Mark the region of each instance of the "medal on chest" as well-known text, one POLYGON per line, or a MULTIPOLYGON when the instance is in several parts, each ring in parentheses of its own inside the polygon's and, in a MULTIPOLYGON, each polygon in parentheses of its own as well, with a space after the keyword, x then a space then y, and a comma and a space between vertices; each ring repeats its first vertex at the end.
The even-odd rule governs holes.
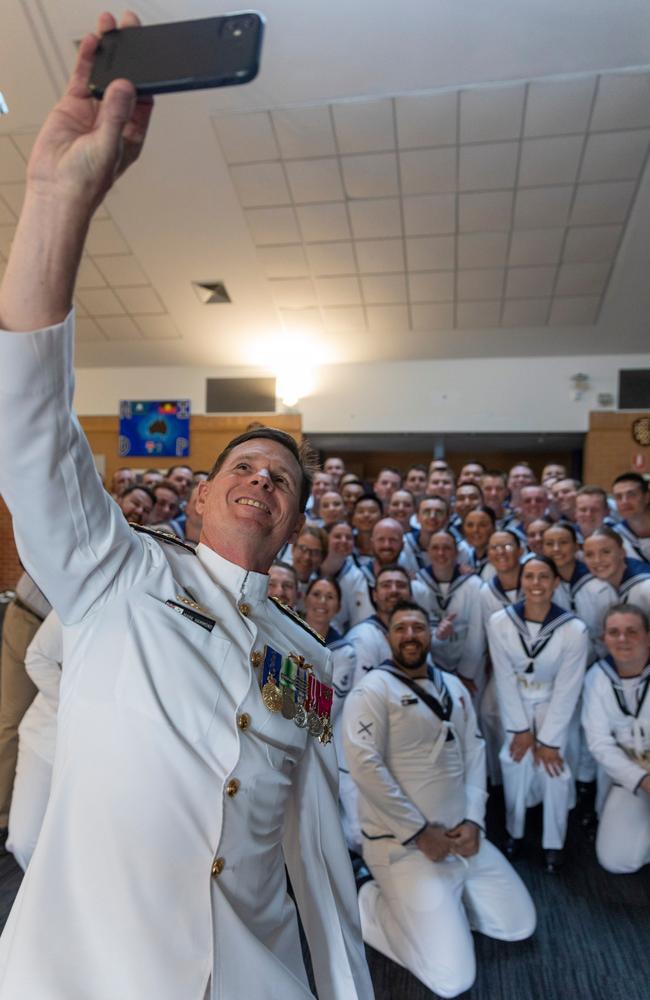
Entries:
POLYGON ((312 665, 305 663, 303 656, 293 653, 284 656, 267 644, 263 663, 261 693, 263 701, 269 711, 281 713, 283 717, 300 728, 306 728, 310 735, 319 739, 324 744, 331 742, 332 737, 331 714, 333 689, 319 681, 312 665))

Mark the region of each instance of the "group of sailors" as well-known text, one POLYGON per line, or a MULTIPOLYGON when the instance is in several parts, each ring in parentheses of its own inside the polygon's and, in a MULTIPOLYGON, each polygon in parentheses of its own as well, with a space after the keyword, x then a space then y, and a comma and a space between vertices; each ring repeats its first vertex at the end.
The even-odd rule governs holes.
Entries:
MULTIPOLYGON (((634 472, 618 476, 609 494, 599 486, 580 486, 558 463, 545 467, 539 482, 527 463, 518 463, 507 474, 470 461, 456 477, 447 462, 382 469, 371 486, 346 470, 342 459, 331 456, 314 478, 305 525, 293 542, 283 547, 269 573, 269 594, 300 613, 332 650, 334 740, 339 763, 341 815, 345 835, 359 872, 362 929, 365 941, 408 969, 441 996, 455 996, 470 986, 476 974, 471 929, 508 941, 525 939, 535 931, 535 908, 528 891, 510 863, 522 850, 528 807, 542 803, 542 862, 547 873, 561 871, 569 813, 577 804, 587 833, 597 824, 596 851, 600 864, 611 873, 633 872, 650 862, 650 502, 647 483, 634 472), (502 853, 484 837, 487 782, 504 788, 506 837, 502 853)), ((45 813, 54 754, 62 650, 60 621, 50 612, 27 649, 26 670, 38 693, 22 720, 7 845, 24 869, 29 863, 45 813)), ((192 545, 201 533, 192 502, 193 470, 180 466, 143 482, 126 469, 112 485, 125 515, 143 525, 150 517, 192 545)), ((24 611, 31 599, 27 592, 17 598, 24 611)))

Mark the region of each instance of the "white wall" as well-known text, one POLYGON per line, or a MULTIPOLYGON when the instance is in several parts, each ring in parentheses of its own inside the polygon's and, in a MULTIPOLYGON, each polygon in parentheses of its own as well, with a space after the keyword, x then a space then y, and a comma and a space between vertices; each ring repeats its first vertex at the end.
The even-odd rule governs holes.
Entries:
MULTIPOLYGON (((616 399, 619 368, 650 368, 650 354, 575 357, 418 361, 332 366, 319 369, 313 394, 300 401, 298 408, 303 414, 305 431, 311 433, 340 432, 449 432, 528 431, 551 432, 587 431, 589 411, 597 408, 596 394, 609 391, 616 399), (572 398, 571 375, 582 371, 590 376, 591 388, 578 402, 572 398)), ((205 414, 205 378, 262 374, 249 369, 207 370, 195 368, 152 367, 125 369, 77 369, 76 410, 83 415, 117 414, 119 399, 190 398, 194 414, 205 414)))

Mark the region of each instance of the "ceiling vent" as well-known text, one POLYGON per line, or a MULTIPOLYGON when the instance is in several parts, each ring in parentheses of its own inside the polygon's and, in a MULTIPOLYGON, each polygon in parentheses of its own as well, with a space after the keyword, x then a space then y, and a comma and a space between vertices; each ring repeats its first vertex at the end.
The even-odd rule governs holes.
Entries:
POLYGON ((223 282, 215 281, 207 281, 205 282, 192 282, 192 286, 199 301, 203 304, 210 304, 231 303, 230 297, 223 282))

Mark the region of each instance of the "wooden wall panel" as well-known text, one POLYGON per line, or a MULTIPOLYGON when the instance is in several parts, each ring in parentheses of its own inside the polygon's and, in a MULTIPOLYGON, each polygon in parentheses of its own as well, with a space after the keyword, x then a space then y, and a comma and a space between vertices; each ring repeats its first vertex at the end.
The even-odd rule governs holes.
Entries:
MULTIPOLYGON (((463 465, 472 459, 477 459, 489 468, 501 469, 507 471, 521 460, 528 461, 538 477, 546 463, 559 462, 565 464, 569 471, 572 467, 573 453, 569 450, 558 450, 551 452, 537 452, 529 456, 515 452, 484 452, 480 451, 468 452, 457 452, 449 449, 445 457, 457 475, 463 465)), ((344 460, 347 469, 371 483, 384 465, 393 466, 403 472, 412 464, 423 464, 428 467, 431 457, 430 451, 410 452, 377 452, 369 453, 337 451, 344 460)))
POLYGON ((650 420, 650 411, 602 412, 591 412, 589 430, 586 438, 584 458, 584 482, 592 484, 597 484, 609 489, 614 478, 619 474, 633 470, 639 472, 647 478, 650 474, 650 446, 639 445, 633 438, 632 429, 634 422, 640 419, 650 420), (635 467, 635 459, 643 464, 635 467))

